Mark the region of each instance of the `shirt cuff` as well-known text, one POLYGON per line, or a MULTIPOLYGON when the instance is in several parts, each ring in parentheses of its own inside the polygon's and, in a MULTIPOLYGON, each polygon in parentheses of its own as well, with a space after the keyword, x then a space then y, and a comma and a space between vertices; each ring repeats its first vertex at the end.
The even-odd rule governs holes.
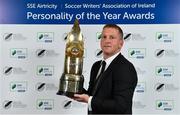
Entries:
POLYGON ((91 103, 92 97, 91 95, 88 100, 88 110, 91 111, 92 111, 91 103))

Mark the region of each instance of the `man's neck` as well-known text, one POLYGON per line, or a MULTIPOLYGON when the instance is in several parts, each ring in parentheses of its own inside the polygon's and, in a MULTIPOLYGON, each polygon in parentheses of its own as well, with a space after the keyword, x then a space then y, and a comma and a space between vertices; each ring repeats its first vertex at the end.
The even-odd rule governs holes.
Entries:
POLYGON ((105 54, 103 56, 104 61, 105 60, 117 54, 118 53, 119 55, 120 51, 117 51, 117 52, 112 55, 111 53, 111 55, 105 54))

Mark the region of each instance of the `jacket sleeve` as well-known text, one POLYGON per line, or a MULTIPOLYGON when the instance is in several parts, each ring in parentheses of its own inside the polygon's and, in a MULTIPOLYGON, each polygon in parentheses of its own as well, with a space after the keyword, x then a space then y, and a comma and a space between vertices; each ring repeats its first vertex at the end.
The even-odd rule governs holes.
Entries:
POLYGON ((120 67, 114 69, 112 73, 112 76, 108 76, 108 77, 112 77, 112 93, 110 97, 108 98, 104 98, 93 96, 92 101, 92 110, 97 112, 98 113, 127 113, 127 111, 131 111, 132 107, 132 101, 134 90, 136 86, 137 82, 137 74, 133 65, 131 64, 127 64, 129 65, 124 65, 120 67))

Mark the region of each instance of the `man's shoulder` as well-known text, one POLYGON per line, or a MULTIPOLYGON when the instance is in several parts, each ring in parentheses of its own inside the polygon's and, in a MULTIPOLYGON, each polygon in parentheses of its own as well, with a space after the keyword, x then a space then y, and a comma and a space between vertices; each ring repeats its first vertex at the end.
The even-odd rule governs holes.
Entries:
POLYGON ((100 65, 101 61, 101 60, 94 62, 93 66, 94 65, 100 65))
POLYGON ((125 57, 121 54, 117 57, 117 58, 116 62, 117 60, 116 64, 119 63, 121 63, 121 65, 124 64, 125 65, 129 65, 133 66, 132 62, 131 62, 125 57))
POLYGON ((91 68, 93 70, 95 70, 100 67, 100 62, 102 61, 98 61, 94 62, 91 68))

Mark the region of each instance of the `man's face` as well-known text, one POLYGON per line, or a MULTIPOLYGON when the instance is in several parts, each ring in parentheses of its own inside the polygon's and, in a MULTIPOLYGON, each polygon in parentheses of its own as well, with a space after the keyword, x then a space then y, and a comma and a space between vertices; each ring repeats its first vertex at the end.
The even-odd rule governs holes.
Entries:
POLYGON ((123 41, 120 34, 118 30, 114 28, 104 28, 102 32, 101 41, 100 43, 101 47, 102 50, 105 56, 109 57, 120 51, 123 45, 123 41))

